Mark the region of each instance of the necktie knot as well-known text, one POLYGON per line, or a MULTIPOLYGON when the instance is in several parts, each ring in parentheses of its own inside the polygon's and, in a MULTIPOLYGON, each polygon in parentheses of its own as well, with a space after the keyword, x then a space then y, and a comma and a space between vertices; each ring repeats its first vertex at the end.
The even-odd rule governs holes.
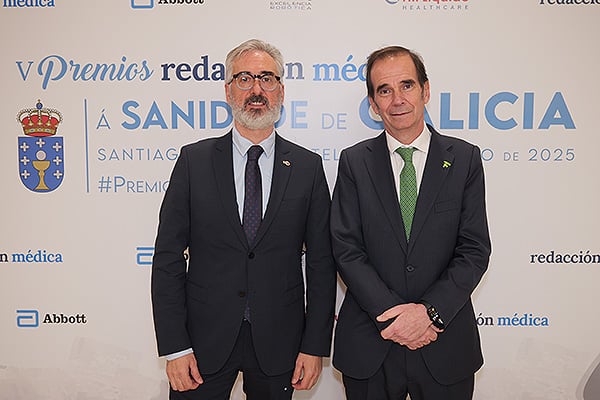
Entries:
POLYGON ((256 162, 260 156, 263 152, 263 148, 261 146, 257 145, 253 145, 248 149, 247 153, 248 161, 256 162))
POLYGON ((412 147, 400 147, 395 150, 402 158, 405 163, 412 163, 412 156, 416 148, 412 147))

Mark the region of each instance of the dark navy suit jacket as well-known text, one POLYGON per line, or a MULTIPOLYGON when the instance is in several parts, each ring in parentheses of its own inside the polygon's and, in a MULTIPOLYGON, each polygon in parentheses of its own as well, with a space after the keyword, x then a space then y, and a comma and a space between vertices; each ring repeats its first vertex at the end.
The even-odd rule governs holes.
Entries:
POLYGON ((436 307, 446 324, 446 329, 435 342, 418 350, 435 379, 442 384, 455 383, 474 373, 483 363, 478 331, 470 296, 487 268, 491 249, 486 215, 484 177, 479 148, 462 140, 441 135, 428 125, 432 136, 419 192, 409 243, 405 234, 386 141, 385 133, 352 146, 341 153, 331 212, 332 245, 340 274, 347 288, 336 328, 334 350, 334 365, 346 375, 360 379, 372 376, 381 365, 392 343, 381 338, 380 331, 386 325, 375 322, 377 316, 395 305, 425 300, 436 307))
POLYGON ((328 356, 330 352, 336 289, 336 273, 331 251, 329 228, 330 195, 319 156, 276 135, 274 168, 269 201, 254 244, 249 247, 241 224, 236 200, 232 161, 232 132, 222 137, 203 140, 184 147, 175 165, 161 209, 152 270, 152 296, 154 319, 159 356, 193 348, 201 373, 214 373, 224 365, 234 346, 243 318, 246 301, 250 304, 252 336, 260 366, 270 376, 293 370, 298 351, 314 355, 328 356), (302 257, 304 246, 306 250, 305 282, 303 274, 302 257), (190 254, 187 264, 183 254, 187 248, 190 254))

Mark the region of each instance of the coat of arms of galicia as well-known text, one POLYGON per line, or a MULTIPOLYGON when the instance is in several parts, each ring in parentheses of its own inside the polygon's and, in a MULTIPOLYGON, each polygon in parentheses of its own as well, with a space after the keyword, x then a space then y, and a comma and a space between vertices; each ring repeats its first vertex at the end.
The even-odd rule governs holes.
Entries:
POLYGON ((63 138, 55 136, 59 125, 62 121, 62 114, 57 110, 43 107, 39 99, 35 108, 21 110, 17 115, 17 120, 21 125, 25 136, 18 136, 19 170, 19 175, 22 182, 29 190, 36 192, 50 192, 59 187, 63 180, 64 172, 64 151, 63 138))

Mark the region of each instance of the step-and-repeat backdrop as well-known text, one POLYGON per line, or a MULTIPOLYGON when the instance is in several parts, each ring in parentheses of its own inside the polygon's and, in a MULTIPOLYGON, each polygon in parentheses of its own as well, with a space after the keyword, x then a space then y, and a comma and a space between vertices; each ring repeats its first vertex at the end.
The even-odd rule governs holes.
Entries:
MULTIPOLYGON (((278 132, 322 156, 331 189, 334 184, 341 149, 379 133, 383 125, 369 113, 365 85, 365 58, 373 49, 394 43, 420 51, 428 68, 432 92, 426 119, 443 132, 480 145, 486 173, 488 210, 494 249, 489 270, 474 295, 486 362, 476 376, 476 399, 600 399, 599 289, 600 275, 598 149, 598 124, 600 0, 265 0, 243 1, 205 0, 3 0, 0 9, 0 202, 0 400, 28 399, 165 399, 168 393, 163 361, 157 357, 150 308, 149 281, 158 210, 181 145, 227 132, 233 119, 224 97, 224 62, 227 51, 254 36, 275 44, 284 53, 286 97, 278 132)), ((319 385, 309 393, 296 393, 296 399, 344 399, 340 376, 327 360, 319 385)), ((232 398, 244 398, 238 382, 232 398)))

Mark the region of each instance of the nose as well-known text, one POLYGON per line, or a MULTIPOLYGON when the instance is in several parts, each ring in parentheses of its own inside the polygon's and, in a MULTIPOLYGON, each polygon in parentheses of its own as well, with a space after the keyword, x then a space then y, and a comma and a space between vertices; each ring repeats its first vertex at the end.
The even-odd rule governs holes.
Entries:
POLYGON ((259 83, 259 79, 258 78, 254 78, 253 84, 250 91, 255 94, 260 94, 263 90, 259 83))
POLYGON ((399 104, 397 105, 403 104, 406 100, 405 96, 404 96, 403 92, 398 90, 399 91, 394 91, 393 97, 392 102, 393 100, 393 104, 399 104))

